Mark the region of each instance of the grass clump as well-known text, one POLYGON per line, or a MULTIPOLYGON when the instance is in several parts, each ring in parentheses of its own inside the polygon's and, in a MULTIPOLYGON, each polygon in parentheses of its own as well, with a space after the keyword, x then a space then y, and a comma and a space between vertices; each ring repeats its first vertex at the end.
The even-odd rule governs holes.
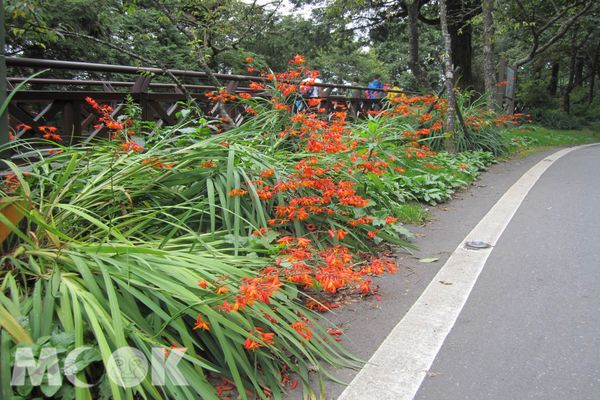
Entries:
POLYGON ((511 152, 526 155, 538 151, 553 147, 566 146, 571 146, 594 143, 600 141, 600 131, 596 130, 570 130, 552 129, 539 126, 528 126, 526 127, 517 127, 509 129, 503 132, 503 136, 510 146, 511 152))
POLYGON ((398 215, 399 221, 406 224, 417 225, 421 225, 428 221, 430 217, 429 212, 426 207, 421 204, 417 203, 407 203, 399 206, 396 210, 396 215, 398 215))

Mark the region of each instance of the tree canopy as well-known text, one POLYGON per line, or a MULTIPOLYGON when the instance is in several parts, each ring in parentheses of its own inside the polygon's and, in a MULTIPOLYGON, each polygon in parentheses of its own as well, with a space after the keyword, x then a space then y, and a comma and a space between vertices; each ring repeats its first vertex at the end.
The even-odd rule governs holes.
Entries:
MULTIPOLYGON (((151 61, 165 67, 208 70, 215 72, 246 73, 245 57, 252 56, 261 67, 283 70, 288 59, 295 54, 303 54, 329 81, 367 83, 377 73, 386 81, 398 81, 405 89, 431 91, 442 87, 444 43, 440 28, 440 0, 292 0, 296 11, 310 6, 311 14, 283 11, 283 1, 200 0, 5 0, 6 55, 108 63, 141 65, 151 61)), ((451 49, 450 55, 458 86, 481 93, 493 91, 500 58, 518 69, 521 101, 524 106, 535 107, 553 105, 569 112, 571 108, 570 96, 575 93, 578 101, 593 101, 599 72, 600 37, 598 27, 600 5, 594 0, 511 0, 503 2, 491 0, 445 0, 451 49)))

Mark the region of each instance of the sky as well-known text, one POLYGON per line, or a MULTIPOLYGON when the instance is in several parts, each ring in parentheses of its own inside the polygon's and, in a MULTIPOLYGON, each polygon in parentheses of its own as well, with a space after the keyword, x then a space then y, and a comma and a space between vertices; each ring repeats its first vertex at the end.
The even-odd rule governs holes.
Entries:
MULTIPOLYGON (((292 3, 288 0, 283 0, 281 5, 278 11, 283 14, 290 14, 302 16, 303 18, 308 19, 311 17, 311 12, 316 6, 303 6, 296 9, 292 3)), ((280 0, 257 0, 256 3, 260 5, 271 4, 275 4, 280 0)), ((243 2, 251 4, 255 0, 242 0, 243 2)))

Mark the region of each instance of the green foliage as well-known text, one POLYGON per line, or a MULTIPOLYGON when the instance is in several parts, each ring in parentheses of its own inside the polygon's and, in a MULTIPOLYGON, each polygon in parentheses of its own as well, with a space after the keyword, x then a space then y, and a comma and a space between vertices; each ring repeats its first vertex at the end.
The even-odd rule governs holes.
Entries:
POLYGON ((495 158, 491 152, 467 151, 453 155, 443 152, 423 160, 419 159, 412 159, 407 164, 407 172, 397 177, 401 188, 408 191, 415 200, 434 205, 448 200, 457 189, 466 187, 479 176, 480 172, 486 170, 489 165, 495 162, 495 158))
POLYGON ((539 108, 557 107, 557 100, 548 95, 548 84, 545 80, 539 79, 528 79, 518 83, 518 98, 524 108, 528 110, 539 108))
POLYGON ((565 130, 551 129, 539 126, 534 126, 526 128, 515 128, 504 131, 503 136, 510 142, 512 149, 525 154, 541 149, 559 146, 569 146, 592 143, 600 141, 600 133, 596 130, 565 130))
POLYGON ((580 129, 586 125, 586 121, 585 118, 570 114, 567 113, 561 110, 549 108, 549 109, 540 108, 538 109, 531 109, 530 111, 533 116, 533 120, 541 125, 551 129, 568 130, 580 129))
MULTIPOLYGON (((181 369, 191 387, 172 386, 154 387, 147 380, 132 390, 142 396, 158 399, 168 397, 217 399, 210 375, 217 372, 231 379, 245 399, 244 387, 262 394, 262 388, 270 388, 277 398, 282 394, 280 365, 287 365, 308 385, 308 371, 321 362, 350 366, 351 361, 336 344, 321 339, 328 336, 310 311, 302 307, 297 289, 286 285, 268 304, 258 303, 240 313, 220 313, 214 309, 226 296, 215 294, 216 284, 234 289, 244 278, 254 277, 266 262, 255 254, 269 255, 278 248, 268 241, 260 243, 229 236, 225 231, 211 231, 212 219, 221 215, 218 226, 229 226, 238 234, 254 227, 262 210, 247 210, 246 218, 241 216, 241 207, 233 201, 214 198, 206 188, 210 180, 219 194, 223 186, 235 183, 238 169, 233 149, 220 151, 209 143, 198 143, 173 153, 171 158, 179 160, 178 169, 166 174, 140 161, 159 154, 168 162, 169 157, 158 144, 143 156, 120 154, 114 145, 98 143, 92 148, 65 148, 63 153, 34 163, 25 178, 21 168, 8 164, 22 184, 16 193, 3 192, 1 196, 13 204, 22 200, 28 203, 23 224, 11 227, 14 233, 7 246, 12 250, 2 257, 2 264, 12 266, 2 271, 0 301, 23 325, 32 336, 36 346, 52 345, 46 337, 74 331, 76 346, 89 345, 100 353, 104 364, 112 351, 126 345, 138 348, 150 359, 151 346, 183 346, 188 349, 181 369), (254 326, 277 334, 277 349, 274 353, 261 351, 247 352, 241 346, 254 326), (315 337, 307 344, 290 325, 297 320, 299 312, 313 324, 315 337), (216 175, 197 166, 200 160, 215 160, 229 166, 216 175), (211 330, 206 332, 191 329, 198 314, 210 322, 211 330), (211 283, 207 290, 197 285, 200 279, 211 283), (258 364, 263 372, 257 375, 253 370, 258 364), (243 251, 244 257, 233 255, 243 251)), ((90 389, 93 398, 131 398, 133 391, 124 390, 107 380, 102 368, 87 369, 87 380, 104 382, 111 389, 104 395, 90 389)), ((72 390, 68 395, 60 389, 62 398, 73 398, 72 390)), ((12 354, 14 347, 7 345, 8 354, 12 354)))
POLYGON ((417 225, 423 224, 429 220, 429 213, 427 209, 422 205, 418 203, 408 203, 399 205, 397 209, 395 210, 395 214, 402 223, 417 225))
MULTIPOLYGON (((86 146, 62 148, 53 154, 41 149, 51 144, 17 141, 9 145, 20 151, 30 151, 40 159, 23 168, 4 160, 18 186, 2 186, 3 207, 16 204, 25 216, 17 227, 0 214, 0 221, 12 230, 0 262, 9 266, 0 273, 0 304, 12 318, 3 318, 16 340, 3 339, 3 354, 12 354, 20 336, 37 350, 52 343, 47 336, 65 337, 65 350, 87 344, 95 351, 80 366, 80 377, 100 385, 73 393, 68 385, 55 389, 54 395, 66 398, 217 398, 213 380, 225 377, 233 382, 241 398, 249 398, 248 391, 266 399, 263 389, 268 388, 275 399, 283 397, 282 369, 284 365, 302 381, 306 398, 312 395, 309 373, 316 370, 319 382, 329 374, 321 365, 356 366, 357 362, 326 334, 327 324, 304 306, 310 301, 319 301, 326 288, 319 283, 309 290, 286 281, 268 301, 254 301, 234 312, 225 312, 224 299, 237 304, 244 283, 264 276, 265 266, 276 265, 285 272, 290 261, 276 262, 284 247, 275 240, 282 235, 310 238, 320 252, 341 245, 369 260, 379 243, 412 247, 406 240, 411 234, 401 222, 422 223, 428 215, 414 200, 435 204, 449 199, 454 191, 469 184, 494 158, 485 152, 425 154, 404 137, 404 131, 414 130, 420 114, 380 115, 348 124, 343 113, 330 131, 315 129, 308 138, 280 134, 301 116, 278 110, 266 98, 241 99, 242 104, 252 106, 259 114, 242 125, 216 135, 216 126, 205 118, 190 119, 191 111, 183 110, 178 125, 162 128, 135 120, 140 110, 133 104, 126 105, 137 139, 145 148, 142 153, 123 150, 123 144, 102 140, 86 146), (149 355, 153 346, 188 348, 182 367, 189 386, 152 386, 148 380, 127 391, 106 379, 103 368, 111 352, 128 344, 149 355), (269 224, 294 197, 309 202, 326 192, 359 204, 327 200, 327 215, 318 212, 274 226, 269 224), (310 166, 295 183, 294 196, 283 191, 262 199, 258 191, 297 178, 303 161, 310 166), (256 327, 275 334, 274 344, 250 351, 244 346, 256 327), (304 321, 314 334, 309 342, 291 325, 304 321), (320 152, 304 145, 320 138, 334 149, 320 152), (196 318, 208 322, 210 329, 198 328, 196 318), (335 232, 346 229, 347 238, 335 238, 335 232), (261 228, 270 230, 262 236, 254 233, 261 228), (350 224, 365 217, 369 223, 350 224), (244 196, 232 194, 244 187, 244 196), (63 332, 73 332, 74 339, 64 336, 63 332), (325 189, 314 189, 317 184, 326 184, 325 189), (318 180, 307 179, 318 171, 318 180), (344 141, 337 137, 341 127, 344 141), (348 140, 352 146, 338 146, 348 140)), ((50 389, 30 387, 27 396, 36 396, 50 389)), ((2 377, 3 390, 12 391, 2 377)))

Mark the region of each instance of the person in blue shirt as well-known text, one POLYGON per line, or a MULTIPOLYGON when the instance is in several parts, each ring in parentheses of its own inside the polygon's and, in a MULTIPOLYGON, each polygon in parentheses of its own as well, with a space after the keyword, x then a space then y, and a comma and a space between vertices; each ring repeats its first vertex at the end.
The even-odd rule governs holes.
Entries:
MULTIPOLYGON (((372 81, 368 84, 368 88, 383 89, 383 85, 380 79, 381 79, 380 75, 375 75, 374 80, 372 81)), ((383 91, 368 91, 368 98, 373 99, 378 99, 383 97, 384 93, 383 91)))

